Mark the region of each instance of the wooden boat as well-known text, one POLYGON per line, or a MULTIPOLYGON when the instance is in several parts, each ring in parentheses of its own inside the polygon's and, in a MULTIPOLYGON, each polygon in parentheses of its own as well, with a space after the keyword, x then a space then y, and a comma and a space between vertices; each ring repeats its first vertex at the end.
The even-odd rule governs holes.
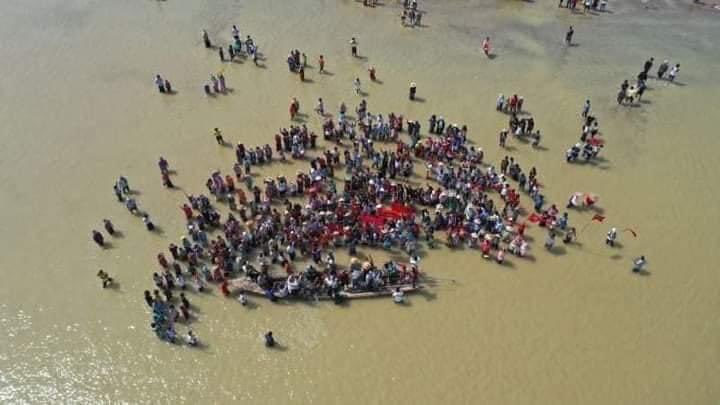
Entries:
MULTIPOLYGON (((377 291, 350 291, 344 290, 339 293, 344 299, 359 299, 391 296, 395 289, 399 287, 402 292, 407 293, 417 292, 425 287, 419 283, 414 286, 410 284, 399 284, 397 285, 388 285, 377 291)), ((253 295, 266 297, 266 292, 258 285, 249 278, 245 277, 241 277, 229 280, 230 287, 232 292, 242 292, 253 295)), ((327 295, 323 295, 316 298, 320 300, 330 300, 333 298, 327 295)), ((296 297, 287 297, 291 299, 296 297)))

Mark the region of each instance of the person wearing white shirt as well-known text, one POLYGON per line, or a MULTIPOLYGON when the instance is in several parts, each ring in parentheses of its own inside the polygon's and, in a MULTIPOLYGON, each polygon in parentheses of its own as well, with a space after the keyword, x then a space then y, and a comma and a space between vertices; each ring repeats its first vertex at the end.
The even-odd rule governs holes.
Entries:
POLYGON ((677 64, 671 68, 669 73, 668 80, 672 82, 673 82, 679 72, 679 68, 680 66, 681 65, 677 64))
POLYGON ((403 303, 405 298, 404 296, 404 292, 400 290, 400 286, 399 288, 398 286, 392 294, 393 300, 396 304, 401 304, 403 303))
POLYGON ((645 259, 644 255, 635 259, 634 258, 632 271, 635 273, 641 273, 646 263, 646 259, 645 259))

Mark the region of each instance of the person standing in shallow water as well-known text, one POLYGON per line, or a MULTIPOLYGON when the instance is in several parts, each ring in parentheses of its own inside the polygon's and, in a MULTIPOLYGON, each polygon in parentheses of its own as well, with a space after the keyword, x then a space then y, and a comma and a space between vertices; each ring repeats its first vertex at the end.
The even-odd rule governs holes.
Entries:
POLYGON ((268 331, 264 336, 265 344, 266 347, 274 347, 276 343, 274 338, 273 335, 272 331, 268 331))
POLYGON ((659 79, 663 79, 665 75, 669 68, 669 62, 668 60, 664 60, 659 66, 657 72, 657 78, 659 79))
POLYGON ((611 230, 607 232, 606 239, 606 244, 610 246, 610 247, 614 247, 617 239, 617 232, 616 228, 612 228, 611 230))
POLYGON ((482 45, 482 49, 485 55, 488 57, 490 56, 491 48, 490 42, 490 38, 488 37, 487 37, 483 40, 482 45))
POLYGON ((646 76, 650 71, 653 65, 654 61, 654 57, 652 57, 644 63, 643 71, 646 76))
POLYGON ((115 234, 115 230, 113 225, 109 219, 103 219, 104 229, 105 227, 106 232, 112 236, 116 235, 115 234))
POLYGON ((505 148, 506 147, 506 143, 508 132, 506 129, 504 129, 500 131, 499 136, 499 145, 501 148, 505 148))
POLYGON ((165 93, 166 91, 164 83, 164 81, 160 75, 158 74, 157 73, 154 79, 154 82, 157 87, 159 92, 161 93, 165 93))
POLYGON ((533 134, 531 134, 531 138, 533 139, 531 146, 535 148, 538 148, 540 143, 541 137, 541 135, 540 130, 538 130, 533 134))
POLYGON ((113 278, 109 276, 109 274, 104 271, 105 270, 100 269, 97 274, 97 276, 101 281, 102 288, 106 288, 112 285, 113 282, 113 278))
POLYGON ((219 72, 217 76, 218 82, 218 86, 219 92, 225 93, 227 89, 226 84, 225 78, 221 71, 219 72))
POLYGON ((219 128, 214 128, 213 134, 214 134, 216 141, 219 145, 224 145, 225 143, 221 131, 220 132, 219 128))
POLYGON ((144 298, 147 305, 151 308, 153 307, 154 301, 153 297, 151 295, 149 290, 145 290, 144 293, 144 298))
POLYGON ((318 62, 319 66, 319 73, 325 73, 324 66, 325 68, 325 60, 323 55, 320 55, 319 58, 318 62))
POLYGON ((233 46, 230 44, 227 49, 228 50, 229 60, 231 62, 234 60, 235 54, 233 46))
POLYGON ((212 48, 212 45, 210 40, 207 31, 203 29, 201 33, 204 45, 207 48, 212 48))
POLYGON ((104 238, 102 234, 98 231, 93 229, 92 234, 92 238, 95 243, 99 246, 104 248, 105 246, 104 238))
POLYGON ((325 113, 324 112, 324 104, 322 98, 318 98, 318 101, 317 106, 315 110, 321 117, 323 117, 325 113))
POLYGON ((257 67, 258 65, 259 58, 258 51, 258 46, 256 45, 254 46, 253 47, 252 58, 253 62, 257 67))
POLYGON ((566 33, 565 40, 565 41, 567 45, 571 45, 572 43, 572 38, 574 34, 574 30, 572 26, 571 25, 566 33))
POLYGON ((583 107, 581 115, 584 118, 588 116, 590 112, 591 107, 590 100, 586 100, 586 101, 583 107))
POLYGON ((633 264, 632 271, 634 273, 639 273, 643 270, 646 263, 646 259, 645 259, 644 255, 633 260, 633 264))
POLYGON ((351 53, 353 57, 358 57, 357 45, 357 41, 355 37, 352 37, 350 41, 349 41, 351 48, 351 53))
POLYGON ((679 72, 680 64, 677 64, 673 67, 672 67, 668 75, 668 80, 671 82, 673 82, 679 72))

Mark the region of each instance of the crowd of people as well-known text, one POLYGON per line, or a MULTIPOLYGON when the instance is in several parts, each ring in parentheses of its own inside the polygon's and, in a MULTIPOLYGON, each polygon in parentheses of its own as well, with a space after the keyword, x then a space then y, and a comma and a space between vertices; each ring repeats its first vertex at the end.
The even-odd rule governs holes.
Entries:
POLYGON ((422 21, 423 12, 418 9, 418 4, 416 0, 403 0, 403 9, 400 15, 400 18, 402 26, 410 26, 408 27, 422 26, 421 19, 422 21))
MULTIPOLYGON (((157 256, 159 270, 152 273, 154 288, 143 293, 153 316, 151 327, 160 339, 177 342, 176 322, 191 322, 192 316, 185 291, 203 292, 211 282, 226 296, 235 295, 244 306, 248 301, 243 291, 234 291, 231 279, 245 277, 261 288, 270 301, 290 297, 329 297, 340 303, 344 292, 371 292, 391 288, 394 302, 403 302, 404 294, 398 285, 416 285, 422 278, 418 264, 421 251, 437 247, 436 233, 442 233, 447 247, 475 249, 486 259, 503 264, 509 254, 521 258, 530 256, 530 241, 524 234, 530 223, 547 230, 544 247, 553 251, 557 236, 568 245, 577 239, 577 229, 571 225, 568 212, 562 212, 546 198, 535 166, 525 171, 513 156, 504 156, 497 166, 487 162, 482 148, 468 144, 468 126, 448 123, 442 115, 430 115, 427 134, 422 134, 420 121, 406 119, 403 115, 371 113, 364 97, 355 109, 356 118, 350 120, 345 103, 341 103, 336 115, 326 114, 324 101, 320 97, 315 110, 323 120, 322 131, 328 148, 320 152, 316 134, 302 124, 279 129, 272 142, 250 148, 240 141, 236 146, 232 174, 213 171, 206 182, 207 194, 186 195, 187 201, 180 206, 186 222, 186 233, 157 256), (253 167, 286 160, 286 154, 309 165, 289 179, 282 175, 255 184, 253 167), (388 261, 379 266, 371 259, 361 262, 358 258, 358 247, 384 250, 404 255, 408 262, 388 261), (415 185, 408 181, 420 161, 425 169, 425 185, 415 185), (347 266, 337 265, 335 254, 342 249, 352 258, 347 266), (529 200, 533 209, 522 207, 521 198, 529 200), (218 206, 227 205, 228 212, 223 214, 218 206), (339 186, 336 179, 342 176, 344 180, 339 186)), ((505 148, 508 136, 528 137, 537 148, 541 137, 534 118, 523 111, 524 97, 514 94, 509 97, 499 94, 495 110, 509 115, 508 127, 499 132, 499 145, 505 148)), ((603 146, 597 119, 592 115, 589 99, 582 107, 583 126, 580 141, 566 151, 567 162, 596 159, 603 146)), ((221 61, 232 60, 245 53, 257 61, 257 47, 250 36, 241 41, 239 29, 233 24, 227 60, 222 46, 217 48, 221 61)), ((115 195, 134 215, 141 215, 148 230, 156 228, 147 214, 140 211, 125 177, 120 177, 114 186, 115 195)), ((640 99, 653 61, 652 57, 644 66, 634 89, 625 81, 617 102, 640 99)), ((308 57, 303 53, 293 49, 287 57, 288 69, 303 79, 308 57)), ((415 0, 404 0, 402 24, 420 25, 421 15, 415 0)), ((594 207, 598 197, 577 192, 568 199, 567 209, 594 207)), ((204 84, 205 95, 223 93, 228 89, 221 71, 204 84)), ((160 156, 158 163, 163 186, 174 189, 167 160, 160 156)), ((657 78, 674 80, 680 65, 671 68, 666 60, 658 69, 657 78)), ((157 75, 154 81, 161 93, 173 92, 168 81, 157 75)), ((293 97, 289 105, 290 119, 297 119, 301 103, 293 97)), ((92 239, 101 247, 106 246, 102 232, 93 229, 92 239)), ((104 288, 114 282, 102 269, 98 274, 104 288)), ((633 261, 633 271, 640 271, 646 263, 643 256, 633 261)), ((352 56, 358 57, 358 41, 354 37, 349 41, 352 56)), ((613 247, 618 235, 613 227, 605 242, 613 247)), ((217 144, 227 145, 219 128, 213 130, 217 144)), ((184 338, 189 345, 199 344, 191 329, 184 338)), ((206 48, 214 48, 205 29, 201 37, 206 48)), ((408 97, 415 100, 417 85, 411 82, 408 97)), ((356 94, 362 95, 359 77, 352 82, 356 94)), ((603 7, 604 2, 588 0, 585 7, 603 7)), ((112 222, 104 220, 105 231, 114 235, 112 222)), ((490 56, 489 36, 483 43, 483 51, 490 56)), ((374 66, 367 69, 372 81, 377 80, 374 66)), ((325 58, 319 55, 320 74, 324 72, 325 58)), ((570 27, 565 41, 570 45, 574 30, 570 27)), ((264 336, 269 345, 275 344, 271 332, 264 336)), ((567 7, 575 8, 575 0, 567 0, 567 7)))
MULTIPOLYGON (((173 341, 176 334, 169 320, 188 319, 186 306, 181 305, 179 313, 172 305, 173 289, 203 291, 208 283, 215 283, 225 296, 234 294, 230 280, 242 276, 251 280, 264 291, 268 299, 328 296, 340 302, 345 291, 373 291, 399 284, 415 284, 419 281, 418 255, 424 246, 434 248, 437 244, 435 232, 444 232, 447 247, 478 249, 483 257, 502 264, 508 254, 523 258, 529 254, 530 244, 524 234, 529 222, 521 221, 521 194, 526 194, 532 202, 534 211, 527 220, 549 230, 543 246, 552 251, 557 236, 563 235, 563 243, 573 243, 578 233, 569 223, 569 214, 546 202, 534 166, 526 173, 513 157, 505 156, 497 167, 485 163, 483 150, 467 144, 468 129, 466 125, 448 124, 444 118, 435 114, 430 117, 428 134, 422 139, 419 121, 407 120, 393 113, 387 115, 371 113, 364 98, 356 108, 357 119, 349 120, 344 102, 338 109, 337 120, 327 117, 323 125, 323 137, 335 145, 315 157, 309 157, 309 170, 299 171, 291 181, 282 176, 266 178, 262 185, 252 184, 251 166, 274 162, 271 144, 248 149, 240 142, 236 148, 235 177, 214 171, 206 182, 208 195, 214 196, 214 203, 205 195, 189 196, 181 208, 187 222, 187 232, 176 246, 173 242, 167 247, 172 260, 159 252, 158 262, 162 270, 153 274, 155 296, 145 295, 154 312, 153 328, 161 338, 173 341), (408 256, 409 264, 389 261, 378 267, 372 260, 361 263, 356 257, 361 246, 399 252, 408 256), (428 185, 415 187, 402 181, 413 174, 416 159, 424 163, 428 185), (344 248, 353 259, 347 268, 336 265, 335 252, 344 248), (337 170, 344 172, 345 181, 339 190, 335 180, 337 170), (224 216, 214 204, 227 204, 230 212, 224 216), (285 275, 278 278, 272 267, 280 267, 285 275), (299 198, 307 198, 306 205, 294 202, 299 198)), ((274 136, 276 153, 290 152, 296 159, 305 159, 304 150, 317 148, 316 136, 303 125, 280 129, 274 136)), ((533 118, 517 119, 522 103, 503 102, 499 110, 511 113, 511 129, 522 128, 522 133, 533 131, 533 118)), ((588 101, 583 109, 583 138, 595 138, 598 123, 591 115, 588 101)), ((593 205, 597 199, 572 196, 567 207, 593 205)), ((392 296, 397 303, 404 299, 403 291, 394 290, 392 296)), ((244 304, 248 301, 241 290, 237 299, 244 304)))
POLYGON ((578 2, 583 8, 584 13, 590 10, 601 11, 605 11, 607 8, 607 0, 559 0, 558 7, 562 7, 567 8, 573 11, 577 10, 578 2))
MULTIPOLYGON (((123 202, 128 211, 135 216, 140 216, 147 230, 152 232, 156 230, 155 225, 147 212, 141 211, 134 197, 132 197, 133 193, 130 188, 129 183, 126 177, 120 176, 113 186, 113 191, 119 203, 123 202)), ((91 233, 92 240, 101 248, 107 247, 107 243, 104 236, 100 231, 93 229, 91 233)), ((103 219, 103 227, 110 236, 115 236, 116 232, 113 223, 108 219, 103 219)))
POLYGON ((211 74, 209 82, 205 82, 203 85, 203 89, 206 96, 211 96, 215 94, 225 94, 227 91, 226 80, 222 71, 215 74, 211 74))
MULTIPOLYGON (((305 53, 301 53, 299 50, 295 49, 290 51, 287 58, 287 62, 289 71, 294 73, 298 73, 301 81, 304 81, 305 77, 304 76, 305 68, 307 68, 307 57, 305 53)), ((322 54, 320 57, 323 58, 322 54)))
MULTIPOLYGON (((232 176, 214 172, 207 182, 208 193, 219 203, 227 203, 231 211, 224 216, 206 195, 188 195, 188 202, 181 207, 187 222, 187 233, 178 244, 167 247, 173 260, 167 260, 164 253, 157 255, 162 272, 153 275, 156 286, 170 301, 173 287, 183 289, 189 284, 201 292, 207 283, 217 283, 223 295, 233 294, 228 279, 242 275, 251 279, 264 290, 269 299, 326 295, 338 300, 342 299, 341 291, 373 291, 400 283, 415 284, 419 279, 418 256, 424 242, 430 248, 436 246, 435 232, 445 231, 447 246, 475 248, 485 257, 503 263, 506 253, 523 257, 529 253, 529 244, 523 235, 528 224, 520 222, 520 193, 528 193, 540 218, 539 223, 557 233, 567 228, 567 212, 561 217, 554 205, 546 209, 535 167, 527 175, 512 157, 504 157, 498 171, 492 166, 483 170, 483 152, 466 144, 468 127, 455 124, 446 125, 444 118, 434 115, 429 119, 430 135, 421 140, 419 121, 407 121, 391 112, 386 121, 381 114, 371 114, 364 99, 357 108, 358 120, 350 126, 342 104, 337 125, 329 118, 324 126, 324 136, 337 144, 309 161, 309 170, 298 172, 293 182, 281 177, 265 179, 263 186, 246 183, 236 187, 232 176), (345 270, 335 263, 335 250, 346 249, 349 255, 355 257, 359 246, 404 252, 410 264, 389 261, 378 267, 370 260, 362 264, 355 258, 345 270), (437 184, 415 187, 402 182, 412 174, 415 159, 422 160, 427 168, 426 179, 437 184), (340 191, 335 182, 335 170, 344 170, 345 181, 340 191), (272 265, 280 267, 287 274, 280 279, 271 274, 272 265), (300 270, 295 267, 304 258, 313 262, 300 270), (394 143, 394 148, 380 148, 375 142, 394 143), (290 202, 300 197, 308 198, 306 205, 290 202), (350 146, 341 153, 339 147, 346 139, 350 146), (491 195, 497 193, 502 204, 496 204, 491 195), (407 133, 409 143, 402 139, 399 133, 407 133), (214 238, 207 234, 214 231, 221 233, 214 238), (352 131, 356 124, 362 130, 352 131)), ((280 129, 275 138, 276 152, 316 146, 305 128, 280 129)), ((250 151, 238 144, 235 177, 246 179, 252 162, 250 151)))
POLYGON ((496 101, 496 110, 503 113, 508 114, 519 114, 523 112, 524 97, 514 94, 510 97, 506 97, 501 93, 498 97, 496 101))
MULTIPOLYGON (((620 89, 617 95, 617 102, 621 105, 631 105, 641 101, 643 95, 647 88, 647 82, 655 61, 653 56, 643 64, 643 68, 638 74, 633 85, 628 80, 624 80, 620 85, 620 89)), ((659 80, 666 80, 673 83, 679 72, 680 64, 671 65, 667 59, 658 66, 656 77, 659 80)))
MULTIPOLYGON (((248 57, 252 58, 253 62, 257 65, 260 55, 259 48, 251 36, 247 35, 245 39, 241 38, 240 30, 236 25, 232 25, 231 31, 232 41, 227 47, 227 58, 223 46, 216 46, 221 63, 227 61, 232 62, 238 59, 248 57)), ((202 30, 201 34, 203 42, 206 48, 210 49, 214 48, 206 30, 202 30)))
POLYGON ((570 147, 565 154, 565 158, 568 163, 582 161, 587 162, 597 158, 600 152, 604 147, 604 140, 599 137, 599 123, 595 116, 589 115, 589 106, 587 110, 583 109, 583 122, 582 129, 579 141, 570 147))
MULTIPOLYGON (((217 49, 220 61, 223 62, 233 62, 240 59, 250 57, 257 66, 259 62, 260 54, 258 46, 249 34, 242 40, 238 26, 233 25, 231 29, 232 42, 225 48, 222 46, 214 46, 207 31, 203 29, 201 32, 201 36, 204 46, 209 49, 217 49), (227 49, 227 56, 224 50, 227 49)), ((202 84, 203 93, 207 96, 212 96, 218 94, 225 94, 228 90, 225 77, 222 71, 210 75, 209 80, 202 84)), ((166 92, 171 92, 168 81, 163 81, 161 77, 157 75, 155 81, 161 93, 166 92)))
POLYGON ((504 94, 499 94, 496 103, 496 111, 510 115, 507 128, 503 128, 499 133, 498 138, 499 146, 505 149, 507 145, 508 135, 512 135, 519 139, 526 139, 531 141, 532 146, 536 148, 540 146, 541 136, 540 130, 535 128, 535 118, 531 115, 520 117, 523 112, 524 98, 515 94, 509 97, 505 97, 504 94))
MULTIPOLYGON (((173 343, 178 343, 178 334, 176 330, 176 323, 180 322, 189 323, 191 319, 190 309, 190 304, 184 293, 181 291, 178 299, 180 303, 179 308, 174 305, 175 299, 171 291, 175 286, 175 279, 169 275, 160 276, 155 272, 154 277, 156 288, 151 295, 149 290, 144 290, 144 298, 152 313, 152 319, 150 326, 158 338, 173 343), (164 298, 159 292, 163 290, 164 298)), ((199 341, 192 329, 188 329, 184 338, 185 342, 190 346, 199 346, 199 341)), ((185 289, 184 284, 176 286, 181 289, 185 289)))

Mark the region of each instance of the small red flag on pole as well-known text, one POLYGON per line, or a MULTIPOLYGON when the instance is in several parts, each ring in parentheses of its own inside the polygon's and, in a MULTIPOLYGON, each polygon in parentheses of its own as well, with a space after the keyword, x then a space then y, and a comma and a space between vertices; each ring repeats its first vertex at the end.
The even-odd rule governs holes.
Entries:
POLYGON ((605 217, 601 215, 597 214, 596 214, 592 217, 592 221, 596 221, 602 223, 604 221, 605 217))

